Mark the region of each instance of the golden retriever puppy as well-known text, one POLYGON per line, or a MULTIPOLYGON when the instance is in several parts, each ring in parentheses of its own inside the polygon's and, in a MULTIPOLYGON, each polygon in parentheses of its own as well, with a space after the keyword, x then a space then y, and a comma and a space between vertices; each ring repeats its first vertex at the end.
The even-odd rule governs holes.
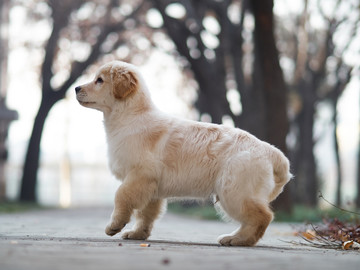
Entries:
POLYGON ((280 150, 240 129, 213 124, 180 119, 164 114, 154 106, 146 85, 139 71, 132 65, 117 60, 101 67, 92 82, 75 88, 78 102, 85 107, 96 109, 103 113, 108 146, 109 164, 111 171, 122 183, 116 192, 114 208, 110 222, 106 228, 106 234, 112 236, 120 232, 129 221, 132 215, 136 216, 135 227, 121 236, 125 239, 148 239, 155 219, 159 216, 166 198, 173 197, 205 198, 213 197, 229 217, 241 223, 241 227, 231 234, 219 237, 220 245, 253 246, 262 237, 267 227, 274 217, 268 205, 282 192, 284 184, 290 180, 289 161, 280 150))

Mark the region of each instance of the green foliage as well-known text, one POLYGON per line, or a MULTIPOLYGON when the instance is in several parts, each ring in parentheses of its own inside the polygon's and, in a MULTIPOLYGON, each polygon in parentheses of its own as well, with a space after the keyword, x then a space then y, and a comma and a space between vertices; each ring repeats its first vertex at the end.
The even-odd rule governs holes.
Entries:
POLYGON ((313 208, 300 205, 296 205, 293 209, 291 213, 286 213, 281 211, 275 212, 275 221, 280 222, 319 222, 325 219, 333 219, 335 218, 342 221, 353 221, 360 218, 360 216, 334 207, 329 208, 324 210, 317 208, 313 208))
MULTIPOLYGON (((353 222, 359 219, 360 215, 353 214, 334 207, 324 210, 323 209, 307 207, 302 205, 298 205, 293 208, 292 213, 288 213, 281 211, 275 211, 275 215, 274 222, 320 222, 324 219, 333 219, 335 218, 339 220, 348 222, 349 221, 353 222)), ((177 214, 185 215, 196 218, 200 219, 213 220, 219 220, 221 219, 214 208, 212 204, 197 204, 199 203, 186 204, 179 202, 172 202, 174 203, 169 203, 168 208, 169 212, 177 214)))
POLYGON ((185 215, 196 218, 200 219, 213 220, 220 220, 220 218, 217 213, 213 206, 214 205, 204 204, 200 204, 194 203, 190 205, 185 204, 178 202, 168 203, 168 211, 177 214, 185 215))
POLYGON ((16 202, 6 201, 0 203, 0 213, 10 213, 23 212, 33 210, 43 209, 45 208, 35 203, 16 202))

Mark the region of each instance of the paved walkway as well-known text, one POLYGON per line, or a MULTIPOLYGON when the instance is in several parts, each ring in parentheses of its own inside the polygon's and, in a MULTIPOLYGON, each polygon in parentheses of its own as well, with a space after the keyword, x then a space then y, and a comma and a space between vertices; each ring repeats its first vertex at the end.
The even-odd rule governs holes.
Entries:
POLYGON ((104 230, 111 213, 111 208, 77 208, 79 209, 34 211, 24 213, 0 215, 0 270, 37 270, 48 269, 55 270, 59 269, 100 270, 112 269, 121 270, 139 269, 143 270, 158 269, 202 269, 206 270, 239 269, 335 269, 360 269, 360 251, 342 251, 321 249, 291 244, 290 241, 300 241, 293 234, 294 228, 288 224, 272 224, 268 229, 265 236, 256 247, 224 247, 218 246, 216 240, 218 235, 228 233, 236 228, 235 224, 212 221, 203 221, 167 214, 156 223, 152 235, 148 241, 140 241, 122 240, 118 235, 111 238, 105 235, 104 230), (150 247, 141 247, 140 243, 149 243, 150 247))

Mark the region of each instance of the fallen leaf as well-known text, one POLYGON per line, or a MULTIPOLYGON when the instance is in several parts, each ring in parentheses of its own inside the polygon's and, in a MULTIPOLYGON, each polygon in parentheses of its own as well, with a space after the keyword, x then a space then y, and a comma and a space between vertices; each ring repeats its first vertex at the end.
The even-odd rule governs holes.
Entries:
POLYGON ((316 235, 316 232, 313 230, 307 229, 309 230, 307 230, 304 232, 302 232, 302 236, 307 239, 310 240, 314 240, 316 235))
POLYGON ((348 250, 352 248, 354 241, 350 240, 351 241, 347 241, 342 244, 342 248, 345 250, 348 250))

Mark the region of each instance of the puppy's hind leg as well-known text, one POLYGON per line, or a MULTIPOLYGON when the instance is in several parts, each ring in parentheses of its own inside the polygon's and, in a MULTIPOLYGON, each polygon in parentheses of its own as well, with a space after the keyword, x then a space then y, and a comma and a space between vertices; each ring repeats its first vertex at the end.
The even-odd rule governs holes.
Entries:
POLYGON ((266 229, 272 220, 273 218, 273 214, 268 205, 264 203, 251 199, 247 199, 242 202, 242 204, 237 206, 239 211, 235 212, 233 206, 227 209, 223 206, 225 211, 233 218, 238 221, 242 224, 240 228, 231 235, 222 236, 219 240, 219 244, 227 246, 251 246, 255 245, 258 241, 264 234, 266 229))
POLYGON ((151 201, 145 208, 136 211, 136 223, 133 230, 125 232, 122 236, 123 239, 146 240, 149 237, 155 220, 160 214, 165 205, 165 201, 160 199, 156 199, 151 201))

